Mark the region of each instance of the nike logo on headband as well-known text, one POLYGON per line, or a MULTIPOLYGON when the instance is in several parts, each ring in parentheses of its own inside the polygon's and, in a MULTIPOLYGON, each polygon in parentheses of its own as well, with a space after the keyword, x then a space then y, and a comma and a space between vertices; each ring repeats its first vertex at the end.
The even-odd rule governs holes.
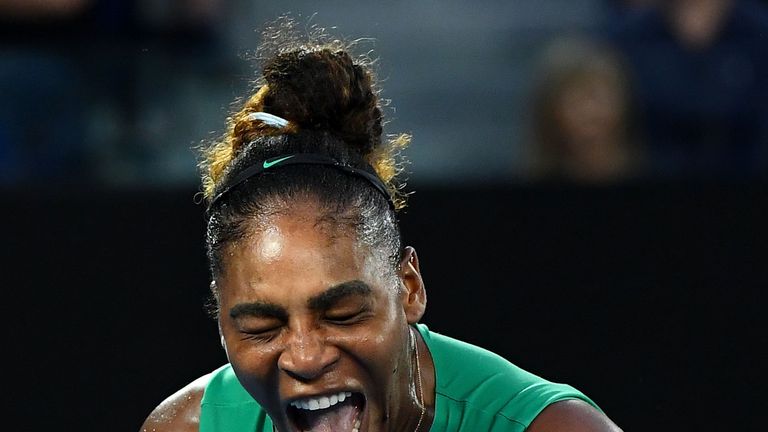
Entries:
POLYGON ((287 156, 270 161, 265 160, 263 163, 263 169, 267 169, 277 164, 294 156, 295 155, 291 155, 287 156))

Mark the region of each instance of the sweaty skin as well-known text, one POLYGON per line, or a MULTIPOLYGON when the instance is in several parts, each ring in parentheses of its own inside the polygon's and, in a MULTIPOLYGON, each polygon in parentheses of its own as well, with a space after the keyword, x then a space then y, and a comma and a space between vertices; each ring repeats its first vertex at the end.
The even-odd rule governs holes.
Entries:
POLYGON ((411 263, 405 262, 405 271, 392 271, 387 260, 360 243, 351 229, 318 217, 322 213, 313 204, 275 215, 263 223, 268 229, 257 229, 231 247, 223 272, 217 283, 221 293, 220 327, 226 343, 228 357, 236 374, 246 389, 270 415, 280 431, 297 431, 297 421, 289 407, 291 402, 346 392, 352 393, 356 404, 337 416, 316 420, 334 429, 359 421, 361 432, 414 430, 421 410, 413 392, 412 358, 409 346, 409 326, 421 317, 424 307, 418 294, 424 290, 420 278, 411 263))
POLYGON ((284 241, 282 234, 277 227, 270 226, 265 229, 257 249, 255 252, 260 254, 260 258, 266 262, 269 262, 276 259, 281 255, 284 241))
MULTIPOLYGON (((415 431, 421 409, 414 383, 412 352, 409 345, 410 325, 420 320, 426 308, 426 295, 415 250, 405 247, 399 268, 393 271, 385 258, 359 243, 350 228, 335 225, 318 216, 321 212, 315 203, 290 208, 290 212, 273 215, 225 251, 226 263, 216 281, 220 294, 220 329, 229 361, 243 386, 268 413, 280 432, 296 431, 296 416, 289 407, 291 402, 346 391, 353 393, 355 402, 316 420, 325 430, 336 422, 348 428, 352 420, 360 420, 359 432, 415 431)), ((209 376, 203 376, 161 403, 149 416, 142 427, 142 431, 167 432, 198 431, 201 398, 209 376)), ((620 431, 603 415, 582 401, 564 401, 551 405, 531 424, 530 431, 570 431, 581 432, 620 431)), ((435 396, 434 366, 425 343, 418 337, 426 414, 420 431, 428 431, 433 419, 435 396)))

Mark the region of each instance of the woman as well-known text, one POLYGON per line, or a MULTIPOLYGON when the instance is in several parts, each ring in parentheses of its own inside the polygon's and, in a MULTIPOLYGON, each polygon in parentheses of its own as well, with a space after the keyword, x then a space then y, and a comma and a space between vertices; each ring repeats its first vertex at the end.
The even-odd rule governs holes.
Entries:
POLYGON ((630 179, 640 174, 642 158, 641 145, 634 131, 626 72, 618 54, 594 40, 588 38, 566 37, 552 42, 544 52, 537 75, 538 80, 533 89, 531 105, 534 160, 533 175, 539 178, 561 180, 587 185, 605 184, 630 179))
MULTIPOLYGON (((590 399, 568 385, 550 383, 520 369, 492 353, 433 332, 419 322, 426 308, 426 294, 415 249, 402 246, 396 212, 406 204, 396 180, 398 151, 409 141, 407 135, 382 141, 382 114, 369 69, 337 42, 321 44, 285 44, 265 60, 259 89, 231 119, 228 135, 205 151, 203 183, 208 204, 207 244, 221 341, 230 362, 170 396, 147 417, 142 431, 252 432, 257 431, 523 431, 608 431, 618 430, 590 399)), ((279 41, 280 34, 265 36, 266 41, 279 41)))

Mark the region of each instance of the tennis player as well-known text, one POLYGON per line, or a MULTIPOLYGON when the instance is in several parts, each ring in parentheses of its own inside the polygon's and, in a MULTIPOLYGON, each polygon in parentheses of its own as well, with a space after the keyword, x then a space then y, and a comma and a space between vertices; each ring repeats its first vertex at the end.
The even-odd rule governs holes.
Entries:
POLYGON ((407 203, 398 177, 402 164, 399 152, 409 141, 407 134, 388 139, 382 137, 382 109, 370 67, 339 41, 297 42, 286 35, 284 24, 264 38, 273 51, 262 60, 262 75, 253 94, 230 119, 227 134, 204 150, 202 182, 207 205, 207 246, 218 326, 228 362, 173 394, 151 412, 140 430, 150 432, 298 432, 548 431, 620 431, 592 399, 570 385, 550 381, 521 369, 494 353, 443 335, 420 322, 428 302, 416 250, 402 244, 397 214, 407 203))

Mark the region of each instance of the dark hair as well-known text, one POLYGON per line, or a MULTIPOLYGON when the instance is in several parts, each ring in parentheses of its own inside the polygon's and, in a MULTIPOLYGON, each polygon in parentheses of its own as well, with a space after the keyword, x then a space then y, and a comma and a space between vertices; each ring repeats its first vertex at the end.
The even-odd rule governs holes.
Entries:
MULTIPOLYGON (((201 162, 203 193, 209 206, 206 239, 207 253, 213 279, 222 271, 222 249, 257 227, 253 223, 289 209, 292 203, 312 197, 320 204, 322 220, 354 228, 359 240, 387 258, 394 270, 399 262, 402 245, 395 211, 405 207, 405 195, 396 180, 403 164, 399 151, 409 143, 410 136, 402 135, 382 141, 382 107, 374 83, 374 75, 364 59, 350 56, 350 46, 337 40, 328 41, 326 36, 315 28, 308 41, 302 41, 297 37, 293 20, 283 17, 263 33, 261 52, 262 71, 253 94, 238 111, 228 118, 228 131, 222 138, 203 149, 201 162), (212 199, 229 181, 251 165, 279 156, 298 153, 310 153, 328 156, 345 165, 364 170, 379 177, 388 189, 392 203, 366 179, 327 165, 292 165, 262 173, 243 182, 212 203, 212 199), (248 117, 253 112, 266 112, 289 120, 288 127, 277 128, 248 117)), ((214 296, 219 299, 214 283, 214 296)))

